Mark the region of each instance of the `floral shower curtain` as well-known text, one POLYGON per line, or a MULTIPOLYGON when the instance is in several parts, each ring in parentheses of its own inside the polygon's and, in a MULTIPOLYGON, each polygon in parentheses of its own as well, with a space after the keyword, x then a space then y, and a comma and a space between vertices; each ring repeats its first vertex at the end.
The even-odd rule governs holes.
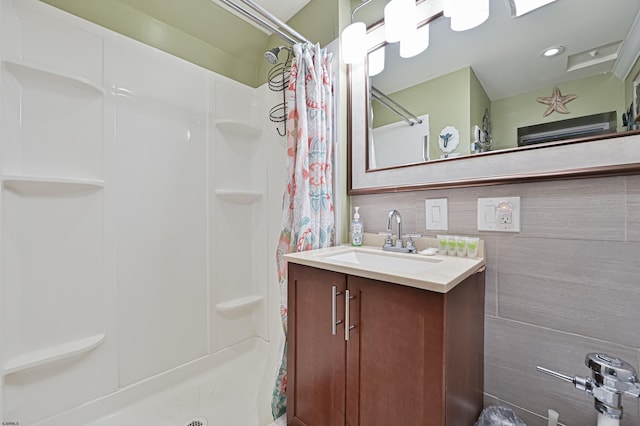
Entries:
MULTIPOLYGON (((333 101, 331 63, 332 54, 316 45, 306 43, 293 45, 294 56, 287 93, 287 185, 283 198, 283 210, 282 227, 276 257, 279 284, 281 296, 280 313, 285 336, 287 332, 287 272, 283 254, 303 251, 331 246, 334 238, 334 215, 332 182, 333 164, 333 101)), ((275 420, 286 412, 286 340, 283 357, 273 391, 272 412, 275 420)))

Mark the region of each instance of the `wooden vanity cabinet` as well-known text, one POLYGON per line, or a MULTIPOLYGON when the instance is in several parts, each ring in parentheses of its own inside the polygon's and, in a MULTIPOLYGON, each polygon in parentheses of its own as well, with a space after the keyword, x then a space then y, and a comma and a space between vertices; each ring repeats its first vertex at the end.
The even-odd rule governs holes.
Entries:
POLYGON ((288 425, 325 426, 411 426, 426 425, 471 426, 479 416, 483 406, 484 272, 475 273, 447 293, 439 293, 340 273, 297 264, 288 263, 288 354, 287 419, 288 425), (345 340, 345 291, 349 289, 349 337, 345 340), (337 294, 335 306, 336 334, 332 333, 333 311, 332 289, 335 285, 337 294))

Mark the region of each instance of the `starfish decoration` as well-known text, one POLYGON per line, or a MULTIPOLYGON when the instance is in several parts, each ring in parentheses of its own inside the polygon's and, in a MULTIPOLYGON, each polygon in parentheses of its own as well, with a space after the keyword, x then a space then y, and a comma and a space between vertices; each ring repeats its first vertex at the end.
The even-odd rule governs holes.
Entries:
POLYGON ((555 87, 553 90, 552 96, 548 97, 538 97, 537 102, 548 105, 547 109, 543 114, 543 118, 549 115, 554 111, 559 113, 566 114, 570 113, 565 104, 578 98, 578 96, 573 94, 569 95, 562 95, 559 88, 555 87))

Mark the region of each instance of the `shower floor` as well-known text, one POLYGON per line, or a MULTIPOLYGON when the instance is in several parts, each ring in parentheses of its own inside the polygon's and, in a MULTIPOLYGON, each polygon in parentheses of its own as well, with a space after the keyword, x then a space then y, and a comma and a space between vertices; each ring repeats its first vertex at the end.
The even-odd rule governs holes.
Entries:
POLYGON ((117 412, 87 424, 86 426, 206 426, 220 425, 231 426, 266 426, 258 421, 257 394, 262 380, 267 357, 267 350, 255 350, 243 354, 201 375, 128 406, 117 412))

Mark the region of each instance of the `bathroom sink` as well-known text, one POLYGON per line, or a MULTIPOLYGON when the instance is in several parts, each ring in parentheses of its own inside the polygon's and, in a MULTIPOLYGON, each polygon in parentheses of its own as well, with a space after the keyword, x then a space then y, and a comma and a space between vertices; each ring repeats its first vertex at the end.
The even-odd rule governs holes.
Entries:
MULTIPOLYGON (((288 262, 295 263, 352 275, 438 292, 446 293, 469 276, 483 268, 485 263, 484 258, 472 258, 440 255, 428 256, 420 254, 399 253, 382 250, 381 246, 364 246, 356 247, 344 245, 335 247, 285 254, 284 259, 288 262)), ((437 245, 437 240, 430 243, 437 245)))
POLYGON ((442 262, 442 259, 433 259, 425 257, 412 256, 407 254, 398 254, 386 252, 369 252, 362 249, 351 249, 344 252, 326 255, 322 257, 329 261, 343 262, 371 268, 382 269, 404 273, 409 273, 416 274, 421 272, 425 272, 435 264, 442 262))

